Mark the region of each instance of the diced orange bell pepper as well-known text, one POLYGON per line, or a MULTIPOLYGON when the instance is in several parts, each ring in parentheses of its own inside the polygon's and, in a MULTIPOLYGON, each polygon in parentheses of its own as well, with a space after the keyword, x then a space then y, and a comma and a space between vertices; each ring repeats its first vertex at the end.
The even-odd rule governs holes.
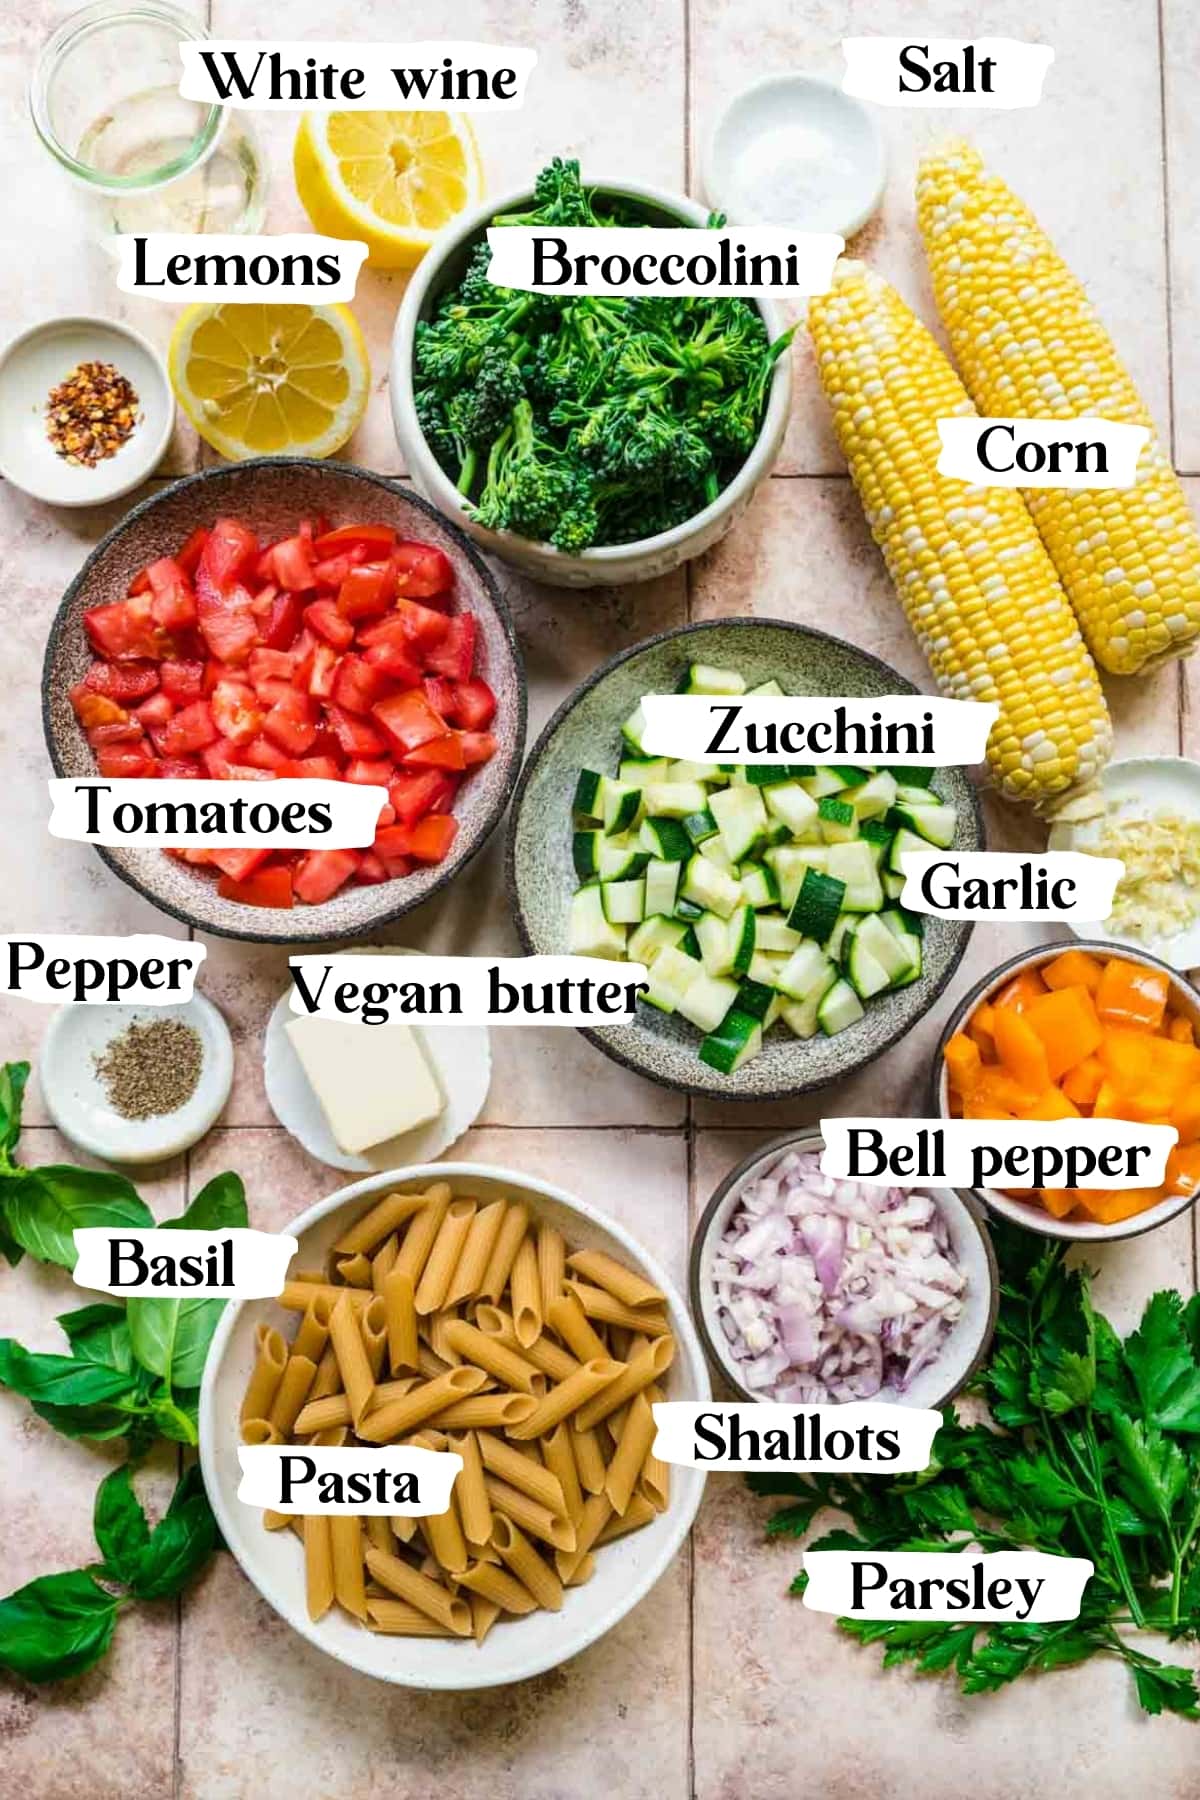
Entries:
POLYGON ((1001 1010, 998 1006, 994 1024, 997 1052, 1002 1065, 1022 1089, 1036 1096, 1050 1085, 1050 1068, 1043 1043, 1023 1014, 1011 1008, 1001 1010))
POLYGON ((1037 1099, 1035 1104, 1025 1109, 1021 1115, 1025 1120, 1046 1121, 1081 1117, 1078 1109, 1058 1087, 1050 1086, 1037 1099))
POLYGON ((1098 1056, 1092 1053, 1068 1072, 1062 1083, 1062 1092, 1078 1107, 1090 1107, 1095 1100, 1105 1076, 1105 1068, 1098 1056))
POLYGON ((981 1110, 970 1112, 967 1116, 987 1118, 1006 1116, 1018 1116, 1027 1107, 1035 1103, 1040 1090, 1023 1086, 1003 1067, 992 1065, 983 1068, 970 1097, 972 1103, 981 1110))
POLYGON ((1102 965, 1092 954, 1072 948, 1040 967, 1040 975, 1049 989, 1056 990, 1081 985, 1094 994, 1099 986, 1102 974, 1102 965))
POLYGON ((1200 1143, 1177 1144, 1169 1154, 1166 1164, 1164 1194, 1186 1194, 1190 1196, 1200 1192, 1200 1143))
POLYGON ((994 997, 993 1008, 1022 1011, 1032 999, 1044 994, 1048 991, 1038 971, 1032 968, 1025 968, 994 997))
POLYGON ((1021 1016, 1037 1035, 1043 1045, 1052 1081, 1057 1081, 1069 1070, 1098 1048, 1104 1035, 1091 995, 1085 987, 1076 985, 1062 988, 1031 1000, 1021 1016))
POLYGON ((1170 1113, 1170 1122, 1177 1128, 1181 1146, 1200 1140, 1200 1085, 1189 1088, 1178 1100, 1170 1113))
POLYGON ((1077 1201, 1090 1218, 1099 1223, 1112 1224, 1136 1215, 1157 1204, 1162 1197, 1161 1190, 1157 1188, 1107 1190, 1075 1190, 1077 1201))
POLYGON ((1168 1014, 1167 1034, 1172 1041, 1187 1044, 1195 1044, 1195 1033, 1191 1020, 1182 1015, 1174 1014, 1168 1014))
POLYGON ((1073 1211, 1079 1199, 1080 1189, 1043 1188, 1038 1191, 1042 1206, 1056 1218, 1063 1218, 1073 1211))
POLYGON ((978 1086, 973 1093, 965 1098, 962 1107, 962 1118, 972 1120, 1011 1120, 1016 1118, 1016 1113, 1002 1107, 995 1102, 981 1096, 978 1086))
POLYGON ((993 1030, 993 1022, 994 1014, 992 1006, 986 1002, 981 1002, 974 1011, 966 1027, 966 1033, 978 1046, 985 1061, 995 1060, 995 1048, 993 1030))
POLYGON ((1098 1054, 1109 1079, 1127 1095, 1140 1098, 1144 1107, 1150 1091, 1165 1097, 1165 1110, 1170 1111, 1176 1100, 1200 1083, 1200 1051, 1193 1045, 1184 1044, 1128 1026, 1106 1029, 1098 1054))
POLYGON ((953 1035, 945 1046, 944 1057, 950 1086, 963 1094, 970 1092, 981 1071, 982 1061, 979 1047, 975 1041, 960 1032, 953 1035))
POLYGON ((1096 1009, 1101 1019, 1116 1025, 1131 1026, 1154 1031, 1162 1025, 1169 991, 1167 974, 1118 957, 1107 959, 1096 996, 1096 1009))

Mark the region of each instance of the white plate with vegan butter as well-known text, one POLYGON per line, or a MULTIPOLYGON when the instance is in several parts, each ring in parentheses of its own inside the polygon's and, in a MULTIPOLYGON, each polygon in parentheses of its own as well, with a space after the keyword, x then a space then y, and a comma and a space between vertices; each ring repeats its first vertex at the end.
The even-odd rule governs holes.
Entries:
MULTIPOLYGON (((304 1017, 290 1010, 290 988, 274 1007, 264 1038, 264 1075, 267 1098, 278 1120, 316 1160, 347 1172, 370 1173, 440 1156, 470 1128, 481 1112, 490 1086, 491 1060, 488 1029, 425 1019, 418 1024, 374 1025, 304 1017), (396 1118, 408 1118, 407 1127, 375 1140, 374 1131, 386 1131, 396 1118)), ((379 948, 371 954, 420 954, 400 947, 379 948)))
POLYGON ((1048 835, 1050 850, 1074 850, 1121 858, 1126 872, 1117 887, 1114 911, 1107 921, 1069 923, 1076 936, 1142 949, 1182 971, 1200 967, 1200 763, 1176 755, 1124 759, 1103 770, 1098 794, 1066 808, 1048 835))

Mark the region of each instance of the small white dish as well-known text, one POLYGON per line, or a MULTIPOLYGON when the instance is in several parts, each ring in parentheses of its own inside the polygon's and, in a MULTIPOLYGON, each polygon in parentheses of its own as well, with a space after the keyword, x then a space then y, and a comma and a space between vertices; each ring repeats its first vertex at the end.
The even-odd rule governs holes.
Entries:
POLYGON ((78 507, 101 504, 132 491, 154 471, 166 450, 174 425, 175 403, 164 360, 143 336, 125 325, 91 316, 72 316, 43 322, 18 335, 0 352, 0 475, 34 498, 57 506, 78 507), (137 395, 141 419, 123 445, 111 456, 91 467, 71 465, 55 451, 46 434, 46 406, 50 394, 81 362, 107 361, 129 380, 137 395))
MULTIPOLYGON (((486 1027, 455 1026, 435 1019, 413 1020, 411 1025, 431 1061, 446 1103, 442 1114, 427 1124, 373 1147, 364 1155, 354 1155, 340 1149, 285 1028, 296 1015, 290 1011, 290 987, 274 1006, 264 1037, 264 1080, 268 1101, 280 1124, 296 1138, 311 1157, 331 1167, 354 1173, 371 1173, 417 1162, 428 1162, 443 1154, 476 1122, 486 1100, 491 1076, 490 1041, 486 1027)), ((417 954, 392 947, 375 954, 417 954)), ((385 1031, 385 1027, 362 1027, 366 1030, 385 1031)))
MULTIPOLYGON (((1100 778, 1100 792, 1107 809, 1093 818, 1055 822, 1050 831, 1047 845, 1051 851, 1094 849, 1106 824, 1118 820, 1150 817, 1161 812, 1200 821, 1200 763, 1183 757, 1163 755, 1126 759, 1107 765, 1100 778)), ((1181 971, 1200 967, 1200 912, 1187 929, 1165 938, 1141 938, 1109 931, 1106 921, 1067 921, 1075 937, 1098 940, 1149 953, 1181 971)))
POLYGON ((133 1164, 153 1163, 175 1156, 199 1140, 213 1125, 227 1102, 233 1080, 233 1049, 229 1030, 219 1010, 204 996, 196 992, 190 1001, 176 1006, 96 1005, 66 1005, 53 1017, 44 1039, 39 1059, 39 1077, 47 1108, 59 1131, 82 1150, 110 1162, 133 1164), (190 1099, 176 1111, 140 1120, 126 1119, 113 1108, 96 1073, 94 1059, 135 1020, 177 1019, 193 1027, 201 1038, 203 1053, 200 1077, 190 1099))
POLYGON ((852 236, 878 207, 887 178, 884 142, 871 112, 830 79, 796 72, 766 78, 739 93, 728 105, 712 133, 703 165, 703 184, 708 201, 735 225, 766 224, 852 236))
MULTIPOLYGON (((472 1639, 430 1640, 372 1634, 335 1607, 316 1623, 309 1619, 305 1599, 303 1552, 291 1531, 264 1531, 260 1511, 239 1501, 239 1410, 256 1354, 256 1331, 261 1323, 293 1327, 273 1300, 231 1301, 221 1317, 207 1357, 200 1399, 200 1458, 205 1485, 225 1541, 251 1583, 282 1618, 310 1643, 348 1666, 384 1681, 420 1689, 474 1690, 527 1679, 569 1660, 616 1625, 660 1579, 685 1542, 702 1497, 706 1476, 701 1468, 672 1469, 670 1505, 649 1524, 598 1549, 594 1578, 565 1592, 561 1612, 540 1611, 497 1628, 478 1646, 472 1639)), ((615 1221, 557 1186, 514 1170, 465 1162, 444 1162, 387 1171, 344 1187, 291 1221, 288 1228, 298 1240, 297 1266, 322 1267, 332 1245, 382 1192, 423 1190, 435 1179, 484 1200, 502 1197, 526 1201, 531 1215, 560 1229, 571 1248, 603 1249, 641 1273, 663 1292, 677 1354, 662 1384, 665 1399, 706 1402, 711 1393, 703 1352, 681 1296, 662 1267, 615 1221)))

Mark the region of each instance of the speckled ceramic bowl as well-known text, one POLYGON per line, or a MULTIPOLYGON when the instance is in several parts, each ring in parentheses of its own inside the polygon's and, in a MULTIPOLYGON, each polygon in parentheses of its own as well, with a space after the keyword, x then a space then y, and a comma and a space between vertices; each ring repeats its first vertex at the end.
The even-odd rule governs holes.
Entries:
POLYGON ((474 613, 478 624, 477 668, 497 694, 497 754, 464 783, 454 809, 460 832, 446 862, 385 883, 350 887, 321 905, 275 911, 221 899, 213 876, 155 850, 99 848, 98 854, 118 876, 164 911, 205 931, 249 941, 296 942, 353 938, 405 914, 448 883, 483 845, 504 811, 524 751, 527 686, 510 616, 490 572, 467 537, 426 502, 395 483, 351 466, 302 458, 270 458, 214 469, 181 479, 132 510, 96 547, 66 591, 50 631, 43 671, 43 715, 47 746, 56 776, 94 776, 95 760, 70 704, 69 689, 83 677, 92 657, 81 622, 84 610, 124 597, 131 580, 148 562, 175 551, 193 528, 233 513, 267 540, 289 533, 302 516, 324 515, 336 524, 364 518, 392 525, 402 537, 422 539, 442 549, 455 568, 457 608, 474 613))
MULTIPOLYGON (((614 773, 620 753, 620 726, 647 692, 673 693, 687 665, 694 660, 739 669, 752 684, 774 677, 790 693, 854 697, 917 692, 914 686, 878 658, 821 632, 775 619, 743 619, 690 625, 660 635, 613 658, 588 679, 551 718, 529 757, 514 799, 507 849, 507 880, 517 928, 528 953, 563 954, 567 950, 569 901, 578 884, 572 862, 572 794, 580 767, 614 773)), ((912 985, 868 1003, 864 1018, 838 1035, 801 1041, 775 1030, 767 1037, 763 1053, 729 1077, 698 1060, 700 1034, 685 1021, 642 1007, 636 1021, 584 1033, 614 1060, 666 1086, 693 1093, 748 1100, 789 1098, 835 1082, 882 1053, 927 1011, 949 980, 965 951, 970 925, 931 918, 925 922, 924 973, 912 985)), ((983 848, 984 828, 975 790, 964 770, 947 768, 936 775, 936 787, 959 810, 955 850, 983 848)))

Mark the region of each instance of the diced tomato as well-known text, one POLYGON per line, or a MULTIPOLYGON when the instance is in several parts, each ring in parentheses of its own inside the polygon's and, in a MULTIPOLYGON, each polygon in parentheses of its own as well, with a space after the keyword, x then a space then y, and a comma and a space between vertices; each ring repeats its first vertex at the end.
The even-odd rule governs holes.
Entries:
POLYGON ((220 735, 215 724, 209 702, 199 699, 183 707, 162 729, 163 755, 171 757, 186 755, 212 745, 220 735))
POLYGON ((442 737, 432 739, 407 752, 402 759, 404 767, 434 767, 458 772, 466 767, 464 750, 458 733, 448 732, 442 737))
POLYGON ((464 762, 467 768, 477 766, 490 760, 497 748, 497 741, 490 732, 470 732, 464 731, 457 734, 463 750, 464 762))
POLYGON ((160 690, 136 706, 134 712, 144 727, 157 726, 164 726, 176 711, 175 702, 164 692, 160 690))
POLYGON ((219 739, 201 751, 200 755, 205 768, 206 775, 211 779, 233 779, 233 766, 239 753, 239 747, 224 739, 219 739))
POLYGON ((427 671, 446 676, 457 682, 465 684, 471 677, 473 667, 476 635, 476 621, 473 614, 461 613, 449 618, 447 631, 441 643, 425 651, 424 661, 427 671))
POLYGON ((147 568, 142 568, 127 587, 127 597, 132 597, 149 592, 150 588, 147 568))
POLYGON ((423 692, 413 690, 387 697, 372 708, 372 717, 382 728, 388 739, 402 755, 434 739, 449 735, 445 721, 432 708, 423 692))
POLYGON ((447 721, 455 722, 457 718, 455 685, 443 675, 424 676, 421 684, 428 700, 435 710, 447 721))
POLYGON ((457 821, 447 815, 431 815, 410 826, 394 826, 377 833, 374 848, 386 860, 393 855, 402 855, 429 864, 441 862, 453 843, 457 830, 457 821))
POLYGON ((347 654, 342 659, 336 672, 332 692, 332 699, 336 705, 352 712, 366 715, 387 690, 388 682, 384 674, 356 654, 347 654))
POLYGON ((496 710, 496 699, 489 685, 478 676, 458 683, 454 689, 455 699, 454 714, 464 728, 473 731, 483 731, 492 723, 496 710))
MULTIPOLYGON (((226 779, 262 782, 274 781, 277 777, 275 771, 246 763, 239 763, 231 759, 223 772, 226 779)), ((232 758, 238 747, 230 745, 230 755, 232 758)))
POLYGON ((318 644, 315 649, 308 683, 309 693, 318 698, 327 699, 332 695, 338 663, 338 654, 330 644, 318 644))
POLYGON ((356 758, 348 762, 344 772, 344 779, 348 782, 365 785, 378 784, 386 787, 391 781, 395 772, 391 758, 374 759, 356 758))
POLYGON ((452 785, 444 774, 435 769, 424 771, 406 771, 398 774, 389 785, 389 800, 397 819, 404 825, 412 824, 434 809, 440 796, 452 793, 452 785))
POLYGON ((412 659, 408 645, 381 643, 370 646, 364 651, 365 661, 393 681, 404 687, 417 687, 421 680, 419 667, 412 659))
POLYGON ((273 865, 256 870, 244 883, 223 874, 218 883, 218 892, 221 897, 246 905, 265 907, 288 908, 293 907, 293 871, 287 865, 273 865))
POLYGON ((159 773, 160 765, 153 756, 142 751, 123 746, 99 748, 96 754, 97 766, 100 774, 109 778, 131 779, 156 777, 159 773))
POLYGON ((308 697, 289 689, 287 696, 276 701, 267 713, 262 726, 264 734, 282 748, 290 758, 301 756, 312 744, 317 732, 314 710, 308 697))
POLYGON ((149 594, 141 594, 133 598, 109 603, 86 611, 83 616, 83 625, 93 648, 99 657, 112 661, 157 660, 172 655, 173 647, 170 637, 154 617, 149 594))
POLYGON ((127 716, 122 720, 105 723, 89 728, 86 733, 89 744, 95 749, 118 743, 136 743, 141 741, 145 733, 142 724, 135 718, 127 716))
POLYGON ((380 557, 386 556, 391 552, 396 541, 394 529, 383 524, 351 523, 323 533, 316 538, 313 547, 314 554, 320 559, 358 550, 380 557))
POLYGON ((209 536, 207 529, 203 527, 197 527, 185 541, 177 555, 176 560, 183 572, 190 580, 194 576, 209 536))
POLYGON ((199 628, 212 657, 231 665, 244 663, 258 639, 258 623, 252 611, 252 598, 248 590, 234 582, 225 587, 216 585, 207 569, 206 560, 213 543, 211 538, 197 572, 196 593, 199 628))
POLYGON ((394 572, 390 564, 360 564, 350 569, 340 587, 337 602, 338 610, 344 618, 355 621, 365 618, 376 617, 388 611, 396 593, 394 572))
POLYGON ((92 663, 84 679, 84 686, 94 692, 123 703, 143 698, 155 692, 159 685, 159 671, 154 663, 113 663, 97 661, 92 663))
POLYGON ((318 587, 336 593, 352 567, 367 560, 368 550, 361 544, 350 548, 347 552, 318 561, 314 567, 318 587))
POLYGON ((197 619, 196 601, 190 579, 175 558, 164 557, 147 566, 146 574, 150 589, 152 613, 158 624, 168 631, 183 629, 195 624, 197 619))
POLYGON ((292 656, 289 652, 268 648, 256 648, 250 655, 247 671, 251 685, 257 687, 262 680, 280 680, 291 681, 295 672, 292 656))
POLYGON ((244 763, 257 768, 264 769, 280 774, 289 760, 283 751, 263 735, 255 738, 247 745, 242 753, 244 763))
POLYGON ((293 593, 302 593, 315 587, 316 581, 309 542, 302 535, 276 542, 272 549, 270 555, 276 579, 281 587, 293 593))
POLYGON ((360 852, 358 868, 355 875, 356 883, 362 885, 376 885, 389 879, 389 871, 383 861, 371 850, 360 852))
POLYGON ((397 576, 398 593, 417 598, 429 597, 447 592, 453 584, 453 567, 443 552, 436 548, 422 543, 402 541, 396 544, 391 559, 397 576))
POLYGON ((267 648, 278 651, 286 651, 291 647, 301 626, 302 614, 301 602, 294 593, 283 593, 273 599, 266 621, 260 632, 262 642, 267 648))
POLYGON ((87 729, 102 725, 127 721, 129 715, 127 709, 106 695, 98 694, 88 689, 85 683, 79 683, 69 691, 69 697, 81 724, 87 729))
POLYGON ((381 806, 376 823, 378 829, 395 822, 396 815, 394 809, 389 802, 381 806))
POLYGON ((220 734, 238 744, 248 744, 264 727, 264 716, 253 689, 244 683, 222 682, 214 690, 210 702, 213 720, 220 734))
POLYGON ((376 829, 373 848, 377 854, 387 862, 396 857, 407 856, 409 827, 403 823, 376 829))
POLYGON ((378 757, 387 750, 386 742, 364 718, 353 715, 335 704, 327 707, 327 717, 341 751, 349 758, 378 757))
POLYGON ((359 857, 352 850, 312 850, 302 856, 294 876, 294 891, 303 900, 310 904, 320 904, 332 897, 356 871, 359 857))
POLYGON ((258 846, 215 848, 209 852, 211 863, 233 880, 239 882, 243 881, 273 855, 271 849, 258 846))
POLYGON ((338 762, 329 756, 318 755, 288 761, 278 772, 280 778, 340 780, 342 772, 338 762))
POLYGON ((197 566, 197 575, 204 574, 219 592, 239 580, 259 553, 257 540, 253 532, 236 520, 222 517, 215 522, 202 549, 197 566))
POLYGON ((401 598, 386 617, 359 631, 359 643, 367 647, 381 643, 390 643, 413 648, 420 657, 431 647, 442 642, 449 630, 451 618, 415 601, 401 598))
POLYGON ((203 775, 200 765, 191 757, 179 757, 177 758, 163 758, 158 764, 160 779, 198 779, 203 775))
POLYGON ((262 677, 255 685, 255 692, 265 707, 270 707, 281 701, 286 701, 296 691, 294 683, 290 679, 274 677, 262 677))
POLYGON ((306 691, 310 677, 317 641, 306 625, 301 628, 289 652, 293 666, 292 678, 295 685, 306 691))
POLYGON ((304 617, 311 630, 337 650, 348 649, 354 639, 354 627, 350 620, 342 615, 334 601, 330 600, 313 601, 304 609, 304 617))
POLYGON ((183 704, 200 697, 203 691, 205 669, 203 663, 196 661, 165 660, 160 666, 160 677, 163 692, 177 703, 183 704))

